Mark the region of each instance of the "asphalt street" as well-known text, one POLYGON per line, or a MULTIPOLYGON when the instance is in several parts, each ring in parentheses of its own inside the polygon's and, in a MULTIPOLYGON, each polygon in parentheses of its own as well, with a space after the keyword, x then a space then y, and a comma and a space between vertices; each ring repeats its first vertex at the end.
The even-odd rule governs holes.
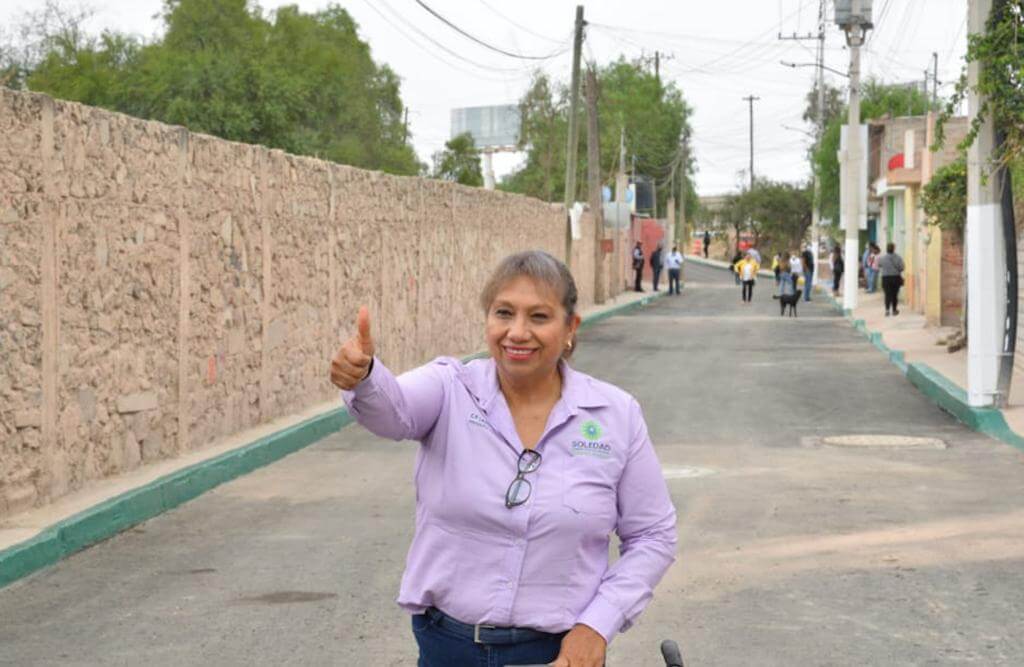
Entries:
MULTIPOLYGON (((738 288, 723 271, 687 264, 685 291, 627 315, 611 318, 583 332, 573 366, 632 391, 642 405, 679 513, 680 555, 638 625, 612 642, 608 665, 660 665, 657 648, 663 637, 679 640, 689 665, 1024 665, 1024 454, 965 429, 919 394, 889 362, 825 303, 800 304, 800 318, 780 318, 767 280, 759 281, 752 305, 741 304, 738 288), (838 445, 824 441, 837 436, 880 436, 838 445)), ((412 468, 415 444, 386 442, 351 426, 296 454, 231 483, 0 591, 0 665, 414 665, 415 649, 407 616, 393 604, 413 524, 412 468)))

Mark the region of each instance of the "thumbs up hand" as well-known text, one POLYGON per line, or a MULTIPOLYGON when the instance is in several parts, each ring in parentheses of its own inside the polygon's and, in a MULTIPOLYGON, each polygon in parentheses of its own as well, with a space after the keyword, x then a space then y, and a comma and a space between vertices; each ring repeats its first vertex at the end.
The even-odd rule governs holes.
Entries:
POLYGON ((369 373, 371 363, 373 359, 374 349, 371 333, 369 310, 363 305, 358 312, 356 323, 357 332, 340 347, 331 362, 330 378, 332 383, 343 390, 351 390, 363 380, 369 373))

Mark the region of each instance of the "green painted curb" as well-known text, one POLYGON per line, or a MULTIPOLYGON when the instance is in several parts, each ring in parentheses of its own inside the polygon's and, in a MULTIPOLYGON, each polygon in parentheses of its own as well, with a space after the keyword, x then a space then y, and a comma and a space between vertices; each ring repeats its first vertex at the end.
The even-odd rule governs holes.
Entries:
POLYGON ((584 318, 581 323, 580 328, 586 328, 611 317, 617 316, 649 304, 656 299, 664 297, 667 293, 665 292, 654 292, 638 300, 625 304, 621 304, 584 318))
POLYGON ((966 392, 936 370, 925 364, 910 363, 906 373, 908 379, 941 408, 969 427, 1019 449, 1024 450, 1024 438, 1010 429, 1001 410, 994 408, 979 408, 968 405, 966 392))
MULTIPOLYGON (((49 527, 34 537, 0 551, 0 588, 16 580, 59 561, 67 556, 180 505, 222 484, 265 466, 308 446, 354 421, 346 409, 342 407, 322 414, 218 456, 182 469, 98 504, 49 527)), ((630 303, 622 304, 583 319, 580 327, 588 327, 602 320, 644 306, 665 294, 659 292, 630 303)), ((485 350, 463 358, 468 361, 489 356, 485 350)))
POLYGON ((869 341, 887 357, 907 378, 916 387, 927 397, 942 409, 973 430, 980 432, 1016 448, 1024 450, 1024 437, 1016 433, 1009 427, 1001 410, 994 408, 977 408, 969 405, 965 391, 940 373, 926 364, 920 363, 906 363, 904 351, 890 349, 883 341, 881 332, 873 332, 867 329, 863 319, 854 319, 849 310, 844 310, 839 302, 831 295, 827 294, 828 299, 836 310, 842 312, 854 328, 868 337, 869 341))
POLYGON ((58 561, 71 554, 188 501, 217 486, 282 458, 341 428, 352 421, 346 409, 340 408, 312 418, 206 461, 187 467, 117 496, 52 525, 33 538, 0 551, 0 587, 58 561))

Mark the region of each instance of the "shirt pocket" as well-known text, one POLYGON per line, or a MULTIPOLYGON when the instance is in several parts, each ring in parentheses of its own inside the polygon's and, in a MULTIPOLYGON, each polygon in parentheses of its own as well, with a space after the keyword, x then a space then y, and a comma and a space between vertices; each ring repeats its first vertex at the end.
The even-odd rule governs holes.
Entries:
POLYGON ((587 522, 590 528, 603 530, 606 534, 613 529, 617 515, 617 468, 615 460, 586 456, 570 456, 564 458, 562 474, 562 504, 574 515, 587 522))

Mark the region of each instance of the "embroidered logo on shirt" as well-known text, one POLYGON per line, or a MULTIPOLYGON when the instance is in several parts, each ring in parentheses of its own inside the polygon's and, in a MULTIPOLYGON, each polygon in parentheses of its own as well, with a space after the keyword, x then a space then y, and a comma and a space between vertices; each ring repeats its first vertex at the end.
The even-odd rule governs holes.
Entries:
POLYGON ((486 428, 489 428, 487 421, 481 416, 477 413, 470 413, 468 418, 468 422, 474 425, 486 428))
POLYGON ((600 439, 603 434, 603 427, 596 420, 587 420, 581 426, 581 433, 584 439, 582 440, 572 440, 570 448, 570 452, 572 456, 585 456, 606 459, 611 457, 611 445, 606 442, 601 442, 600 439))
POLYGON ((601 425, 597 422, 593 420, 588 420, 582 424, 581 429, 582 434, 585 439, 593 441, 599 440, 603 432, 601 425))
POLYGON ((587 456, 597 458, 606 459, 611 457, 611 445, 604 442, 599 442, 578 440, 574 440, 571 444, 570 452, 572 456, 587 456))

